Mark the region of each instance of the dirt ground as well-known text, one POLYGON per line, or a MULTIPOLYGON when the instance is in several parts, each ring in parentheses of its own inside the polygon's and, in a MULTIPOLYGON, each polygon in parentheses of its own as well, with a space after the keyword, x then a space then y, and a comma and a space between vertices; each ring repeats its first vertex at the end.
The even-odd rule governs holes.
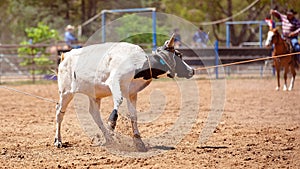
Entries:
MULTIPOLYGON (((295 83, 295 89, 291 92, 275 91, 276 82, 274 78, 264 79, 226 79, 226 97, 224 111, 220 122, 218 126, 205 144, 199 145, 198 139, 211 109, 211 84, 209 80, 197 80, 199 95, 198 105, 187 106, 191 111, 199 109, 198 116, 190 132, 175 146, 161 154, 145 158, 140 157, 136 158, 122 156, 113 154, 102 146, 95 146, 90 139, 82 129, 73 105, 74 101, 70 105, 63 121, 62 132, 64 147, 59 149, 53 146, 55 130, 55 104, 10 91, 0 88, 0 122, 0 147, 1 151, 0 158, 0 168, 300 168, 300 82, 299 77, 295 83)), ((150 109, 150 102, 165 103, 164 112, 160 114, 152 122, 139 124, 139 128, 143 138, 152 137, 172 126, 176 120, 181 105, 180 94, 175 82, 170 80, 155 81, 138 96, 138 103, 137 110, 142 112, 150 109), (149 99, 153 90, 157 92, 153 99, 149 99)), ((55 83, 46 84, 8 85, 11 87, 48 98, 58 99, 57 87, 55 83)), ((122 133, 130 135, 131 131, 130 124, 126 118, 121 115, 117 124, 116 131, 122 133)), ((103 100, 101 107, 101 113, 105 120, 112 109, 111 97, 103 100)))

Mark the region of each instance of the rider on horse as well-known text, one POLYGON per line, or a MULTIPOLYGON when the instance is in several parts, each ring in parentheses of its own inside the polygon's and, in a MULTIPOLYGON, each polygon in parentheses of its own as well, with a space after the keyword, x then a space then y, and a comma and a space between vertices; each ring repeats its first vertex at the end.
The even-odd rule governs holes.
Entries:
MULTIPOLYGON (((286 15, 279 12, 279 11, 271 9, 270 12, 271 15, 273 15, 279 19, 282 23, 282 30, 284 38, 288 40, 292 46, 293 50, 292 52, 300 52, 300 46, 298 42, 298 35, 300 32, 300 21, 296 19, 294 15, 298 13, 291 9, 286 12, 286 15)), ((300 61, 300 55, 297 55, 298 61, 299 63, 300 61)))

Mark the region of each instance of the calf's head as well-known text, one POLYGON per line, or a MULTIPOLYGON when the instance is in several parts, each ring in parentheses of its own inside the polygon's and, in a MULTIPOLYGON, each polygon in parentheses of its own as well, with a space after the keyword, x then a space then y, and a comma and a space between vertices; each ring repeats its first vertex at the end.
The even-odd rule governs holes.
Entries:
POLYGON ((169 72, 168 75, 168 76, 172 78, 175 77, 175 74, 179 77, 191 78, 194 74, 194 69, 193 69, 187 64, 182 60, 182 53, 181 53, 174 48, 174 33, 170 39, 171 40, 167 40, 163 46, 158 48, 155 52, 155 54, 159 56, 163 61, 163 64, 167 67, 169 72))

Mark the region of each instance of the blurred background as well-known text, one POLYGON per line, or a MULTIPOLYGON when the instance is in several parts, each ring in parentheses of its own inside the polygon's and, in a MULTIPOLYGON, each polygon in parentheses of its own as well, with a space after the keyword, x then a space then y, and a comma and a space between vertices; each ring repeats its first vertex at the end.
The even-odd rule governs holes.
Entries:
MULTIPOLYGON (((261 38, 265 38, 268 27, 264 24, 264 20, 269 13, 270 9, 276 9, 281 12, 291 9, 300 12, 300 0, 247 0, 243 1, 237 0, 0 0, 0 7, 0 83, 14 75, 33 76, 34 80, 36 75, 52 74, 50 70, 56 70, 56 60, 59 53, 70 50, 70 48, 66 47, 64 36, 68 25, 73 26, 73 34, 76 36, 79 47, 86 43, 89 39, 97 30, 101 29, 102 24, 101 11, 106 10, 137 8, 155 8, 156 13, 164 13, 173 15, 185 20, 192 24, 192 28, 178 24, 178 20, 168 24, 163 21, 167 20, 158 14, 158 20, 156 24, 157 33, 163 32, 163 36, 158 35, 156 41, 159 46, 168 38, 165 36, 178 31, 183 43, 177 48, 182 48, 186 47, 193 48, 214 48, 217 40, 219 48, 225 47, 229 48, 242 47, 254 47, 240 51, 234 56, 229 57, 228 50, 226 56, 219 56, 224 63, 266 56, 266 51, 255 57, 251 52, 245 56, 245 52, 253 50, 256 47, 262 48, 261 38), (201 46, 197 46, 193 44, 193 35, 200 27, 208 36, 206 45, 201 46), (227 23, 241 22, 247 21, 246 23, 231 24, 229 28, 227 23)), ((106 15, 105 24, 110 23, 124 16, 129 16, 124 21, 130 24, 113 24, 114 29, 114 33, 121 37, 126 37, 120 40, 141 45, 145 49, 149 51, 153 46, 151 19, 149 15, 147 19, 142 18, 141 14, 137 14, 126 12, 124 13, 111 13, 106 15), (134 25, 144 32, 150 32, 139 36, 131 36, 136 30, 134 25), (145 25, 139 23, 147 21, 145 25)), ((266 71, 266 63, 260 62, 254 73, 262 76, 266 71)), ((233 66, 227 70, 229 75, 242 70, 242 68, 233 66)), ((192 58, 188 63, 196 66, 203 66, 203 64, 192 58)), ((201 51, 203 56, 215 57, 212 54, 204 54, 208 51, 201 51)), ((112 32, 111 35, 107 27, 108 37, 113 37, 112 32)), ((267 72, 272 72, 271 68, 267 72)), ((299 18, 297 14, 295 18, 299 18)), ((248 68, 245 72, 249 72, 248 68)))

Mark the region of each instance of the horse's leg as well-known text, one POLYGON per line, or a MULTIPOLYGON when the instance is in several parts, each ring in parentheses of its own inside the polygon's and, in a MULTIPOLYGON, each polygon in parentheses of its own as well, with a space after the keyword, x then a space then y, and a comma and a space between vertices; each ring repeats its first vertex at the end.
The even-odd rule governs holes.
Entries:
POLYGON ((263 70, 262 75, 264 75, 267 68, 269 64, 269 60, 265 60, 263 70))
POLYGON ((65 112, 68 105, 72 99, 73 98, 73 94, 69 92, 65 92, 67 93, 60 93, 60 98, 59 103, 60 104, 56 105, 56 131, 54 145, 59 148, 62 147, 61 130, 61 123, 62 123, 65 112))
POLYGON ((291 65, 291 69, 292 77, 290 83, 289 89, 287 90, 291 91, 293 89, 294 85, 295 77, 296 77, 296 73, 294 65, 291 65))
POLYGON ((276 66, 277 80, 277 85, 276 90, 279 91, 280 87, 280 66, 279 66, 275 64, 276 66))
POLYGON ((283 91, 287 91, 287 75, 289 71, 289 65, 286 65, 284 68, 284 82, 283 91))

